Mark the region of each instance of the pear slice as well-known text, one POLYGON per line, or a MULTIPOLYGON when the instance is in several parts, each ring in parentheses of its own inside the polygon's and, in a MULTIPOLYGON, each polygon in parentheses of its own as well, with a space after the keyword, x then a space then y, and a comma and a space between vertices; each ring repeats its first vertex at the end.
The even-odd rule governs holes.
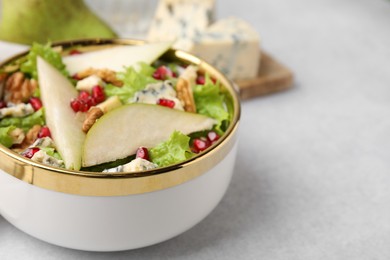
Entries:
POLYGON ((82 161, 82 165, 86 167, 104 163, 127 157, 135 153, 140 146, 151 148, 168 139, 173 131, 177 130, 184 134, 211 129, 215 122, 215 120, 203 115, 181 111, 157 105, 135 103, 122 106, 109 112, 99 119, 92 127, 87 134, 83 149, 82 161))
POLYGON ((78 55, 72 55, 63 57, 63 61, 65 64, 67 69, 71 75, 89 68, 102 69, 109 69, 115 71, 123 70, 123 66, 132 66, 139 62, 143 62, 150 64, 158 58, 172 46, 172 42, 162 42, 160 43, 152 43, 143 45, 123 46, 117 46, 99 50, 88 52, 78 55))
POLYGON ((38 57, 37 62, 38 77, 42 102, 45 109, 46 124, 49 128, 57 150, 61 155, 67 169, 79 170, 81 165, 81 160, 82 146, 85 139, 85 135, 82 130, 82 121, 76 119, 76 115, 70 106, 71 99, 76 98, 78 94, 77 91, 67 78, 62 75, 57 69, 40 57, 38 57))

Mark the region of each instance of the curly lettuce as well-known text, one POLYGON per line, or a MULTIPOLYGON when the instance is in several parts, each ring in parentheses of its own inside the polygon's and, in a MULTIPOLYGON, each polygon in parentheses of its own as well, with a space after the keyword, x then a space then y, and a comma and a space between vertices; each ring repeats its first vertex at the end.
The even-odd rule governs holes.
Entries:
POLYGON ((8 148, 12 146, 13 142, 13 139, 10 134, 16 127, 11 125, 11 126, 4 127, 0 127, 0 143, 6 147, 8 148))
POLYGON ((170 137, 167 141, 161 143, 155 147, 149 150, 149 153, 151 161, 156 164, 160 167, 176 164, 186 160, 192 157, 194 155, 191 151, 189 143, 190 143, 190 137, 187 136, 178 131, 174 131, 170 137))
POLYGON ((40 56, 60 71, 63 75, 68 76, 69 74, 66 69, 66 67, 62 60, 61 54, 57 52, 51 47, 50 42, 44 45, 37 43, 33 43, 33 44, 27 56, 27 60, 20 65, 20 69, 23 73, 27 74, 36 80, 38 78, 37 65, 37 56, 40 56))
POLYGON ((26 132, 27 131, 35 125, 44 125, 45 123, 44 110, 42 107, 41 109, 37 111, 32 114, 25 117, 11 117, 3 118, 0 122, 0 127, 6 127, 13 126, 21 129, 26 132))
POLYGON ((208 75, 205 76, 205 85, 197 85, 194 89, 194 98, 196 105, 198 113, 208 116, 217 120, 218 124, 215 126, 215 130, 221 135, 224 131, 223 126, 230 121, 230 116, 226 108, 225 101, 225 95, 221 92, 219 87, 219 83, 214 83, 208 75))
POLYGON ((151 66, 145 63, 140 62, 135 66, 125 68, 125 71, 117 73, 117 78, 123 82, 123 87, 118 87, 111 84, 106 85, 105 92, 107 96, 118 96, 122 103, 126 104, 131 102, 133 98, 135 93, 145 88, 149 84, 158 82, 152 76, 155 69, 151 66))

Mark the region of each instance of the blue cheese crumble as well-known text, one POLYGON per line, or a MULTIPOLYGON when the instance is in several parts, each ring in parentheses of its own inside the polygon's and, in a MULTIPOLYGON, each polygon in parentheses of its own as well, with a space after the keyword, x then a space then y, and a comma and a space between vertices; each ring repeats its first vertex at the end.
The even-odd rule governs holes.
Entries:
POLYGON ((55 167, 64 167, 64 161, 48 154, 46 149, 55 149, 55 145, 53 141, 50 137, 43 137, 45 138, 40 138, 35 141, 29 148, 39 148, 40 150, 34 154, 31 160, 55 167))
POLYGON ((24 117, 33 113, 34 113, 34 110, 30 103, 27 104, 23 103, 17 104, 9 103, 7 104, 8 106, 7 107, 0 109, 0 119, 1 119, 8 116, 15 117, 24 117))
POLYGON ((102 172, 109 172, 113 173, 118 172, 133 172, 144 171, 154 169, 158 167, 157 165, 147 160, 141 158, 137 158, 126 164, 118 166, 113 168, 106 169, 102 172))
POLYGON ((134 104, 135 103, 158 104, 157 103, 159 99, 168 99, 174 101, 175 103, 174 109, 184 110, 182 102, 177 98, 177 94, 175 90, 171 81, 167 80, 162 82, 154 83, 148 85, 142 90, 135 93, 133 100, 134 104))

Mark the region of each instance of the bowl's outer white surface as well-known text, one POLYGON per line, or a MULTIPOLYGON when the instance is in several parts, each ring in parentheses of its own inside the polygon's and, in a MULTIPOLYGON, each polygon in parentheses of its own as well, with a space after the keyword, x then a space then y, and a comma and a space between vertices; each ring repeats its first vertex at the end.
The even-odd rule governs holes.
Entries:
POLYGON ((69 248, 94 251, 115 251, 133 249, 151 245, 171 238, 187 230, 205 218, 216 206, 222 198, 230 182, 236 157, 237 143, 222 161, 206 173, 190 181, 168 189, 137 195, 102 197, 72 195, 43 189, 24 182, 0 170, 0 213, 11 223, 21 230, 35 237, 50 243, 69 248))

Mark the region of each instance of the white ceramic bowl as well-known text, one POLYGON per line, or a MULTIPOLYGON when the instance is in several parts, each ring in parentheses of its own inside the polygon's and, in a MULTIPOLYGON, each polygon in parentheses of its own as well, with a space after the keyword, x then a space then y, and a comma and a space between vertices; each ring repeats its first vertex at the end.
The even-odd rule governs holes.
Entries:
MULTIPOLYGON (((233 119, 225 135, 214 145, 191 160, 179 164, 145 173, 123 173, 106 175, 99 173, 72 171, 51 167, 31 161, 0 145, 0 214, 17 228, 37 238, 56 245, 76 249, 95 251, 113 251, 133 249, 151 245, 171 238, 187 230, 205 218, 216 206, 223 196, 230 182, 233 171, 237 146, 237 131, 240 114, 240 106, 237 94, 232 83, 207 63, 185 52, 170 50, 164 57, 168 59, 177 59, 191 64, 195 64, 221 81, 230 97, 233 108, 233 119)), ((75 45, 143 44, 139 41, 116 39, 118 40, 86 40, 60 43, 65 48, 75 45)), ((14 57, 3 64, 10 62, 14 57)))

